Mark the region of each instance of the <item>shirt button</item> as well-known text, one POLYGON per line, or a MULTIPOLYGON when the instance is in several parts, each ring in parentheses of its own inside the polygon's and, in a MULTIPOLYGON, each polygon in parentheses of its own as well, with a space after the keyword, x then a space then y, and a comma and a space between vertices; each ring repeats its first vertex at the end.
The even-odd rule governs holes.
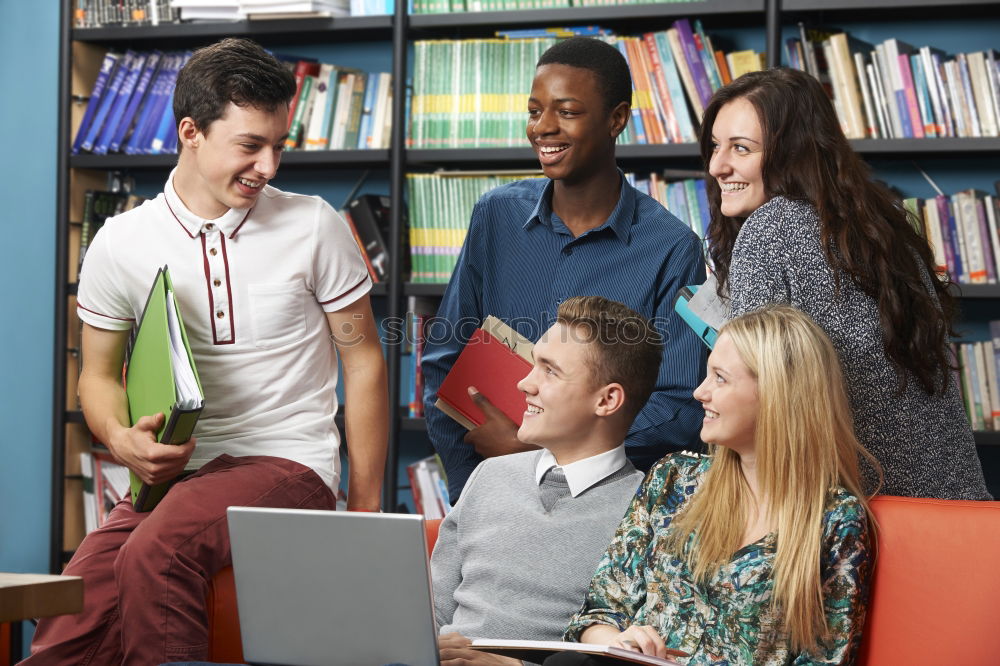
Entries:
POLYGON ((221 280, 217 279, 216 278, 213 282, 213 284, 216 288, 217 287, 221 286, 221 280))
POLYGON ((213 256, 217 255, 218 252, 216 248, 211 248, 209 251, 209 253, 213 256))
POLYGON ((567 248, 564 250, 564 254, 567 256, 568 256, 572 255, 573 251, 572 248, 567 248))
POLYGON ((226 315, 225 314, 223 311, 218 311, 216 314, 217 318, 221 319, 222 318, 226 315))
POLYGON ((211 231, 215 229, 215 225, 212 223, 207 223, 205 227, 207 231, 211 231))

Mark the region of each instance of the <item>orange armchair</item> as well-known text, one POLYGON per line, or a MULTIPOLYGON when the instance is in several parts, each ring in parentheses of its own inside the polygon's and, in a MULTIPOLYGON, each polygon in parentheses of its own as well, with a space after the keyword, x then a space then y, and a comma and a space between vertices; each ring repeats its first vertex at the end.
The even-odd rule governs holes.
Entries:
POLYGON ((865 630, 857 666, 953 664, 983 665, 1000 663, 1000 503, 879 496, 870 504, 879 526, 879 545, 865 630))
MULTIPOLYGON (((207 598, 207 606, 209 625, 209 660, 213 662, 230 663, 243 663, 241 638, 233 571, 231 566, 221 570, 210 582, 207 598)), ((432 551, 438 535, 440 520, 425 520, 428 555, 432 551)))

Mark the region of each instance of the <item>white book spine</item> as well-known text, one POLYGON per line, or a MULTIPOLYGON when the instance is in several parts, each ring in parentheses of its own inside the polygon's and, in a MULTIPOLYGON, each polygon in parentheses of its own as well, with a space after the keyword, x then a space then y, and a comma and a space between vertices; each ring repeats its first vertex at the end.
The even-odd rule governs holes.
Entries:
POLYGON ((887 109, 892 130, 892 138, 903 138, 902 126, 899 115, 900 111, 897 104, 889 62, 889 58, 885 44, 878 44, 876 48, 876 68, 880 79, 880 83, 887 109))
MULTIPOLYGON (((987 382, 987 389, 990 397, 989 416, 989 421, 990 429, 995 430, 1000 429, 1000 393, 1000 385, 998 385, 998 380, 996 364, 995 348, 992 339, 981 343, 983 353, 982 362, 986 372, 987 382)), ((984 405, 984 414, 987 410, 984 405)))
POLYGON ((939 136, 946 136, 945 131, 943 115, 940 103, 939 91, 936 82, 936 77, 934 64, 930 51, 930 47, 925 46, 920 49, 919 53, 924 72, 928 90, 930 95, 930 101, 934 116, 935 129, 939 136))
POLYGON ((933 199, 924 203, 924 220, 925 236, 930 244, 933 251, 934 257, 935 269, 940 272, 948 269, 947 264, 940 221, 936 203, 933 199))
POLYGON ((990 238, 989 240, 993 250, 993 256, 995 264, 995 272, 1000 282, 1000 220, 997 220, 995 205, 995 198, 991 195, 986 195, 984 199, 984 207, 987 220, 987 228, 990 238))
POLYGON ((869 90, 869 85, 866 66, 861 53, 854 53, 853 57, 856 71, 858 75, 858 81, 863 101, 865 121, 865 134, 866 138, 880 138, 877 115, 874 110, 872 95, 869 90))
MULTIPOLYGON (((987 372, 986 355, 986 342, 979 341, 973 344, 973 352, 980 405, 981 405, 983 423, 982 428, 985 430, 993 430, 992 406, 992 402, 989 390, 989 381, 987 372)), ((993 343, 989 343, 991 348, 993 343)))

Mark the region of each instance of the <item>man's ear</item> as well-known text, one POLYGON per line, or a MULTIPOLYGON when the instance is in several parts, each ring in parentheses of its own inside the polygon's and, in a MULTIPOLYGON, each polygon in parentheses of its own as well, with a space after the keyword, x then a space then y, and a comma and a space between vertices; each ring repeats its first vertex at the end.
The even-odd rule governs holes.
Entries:
POLYGON ((181 119, 178 125, 178 139, 185 148, 196 149, 201 138, 202 134, 191 117, 186 117, 181 119))
POLYGON ((614 382, 606 385, 599 390, 597 406, 596 405, 595 414, 602 417, 607 417, 621 410, 625 401, 625 390, 621 384, 614 382))
POLYGON ((610 129, 611 137, 616 139, 626 127, 631 115, 630 105, 626 102, 621 102, 611 110, 610 117, 610 129))

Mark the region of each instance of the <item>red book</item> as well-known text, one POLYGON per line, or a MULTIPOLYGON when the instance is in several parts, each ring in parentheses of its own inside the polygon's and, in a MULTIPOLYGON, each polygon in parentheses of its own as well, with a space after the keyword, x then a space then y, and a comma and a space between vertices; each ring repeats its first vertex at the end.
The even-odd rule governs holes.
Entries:
POLYGON ((296 108, 303 85, 303 81, 307 75, 318 76, 319 73, 320 63, 314 60, 299 60, 296 65, 293 74, 296 84, 296 91, 289 105, 288 124, 288 129, 290 130, 296 108))
POLYGON ((521 424, 526 405, 524 396, 516 384, 532 370, 530 359, 531 344, 493 317, 489 317, 482 328, 476 329, 438 390, 436 406, 468 429, 473 429, 485 422, 485 417, 467 392, 468 386, 474 386, 493 404, 517 424, 521 424), (496 331, 496 323, 513 335, 495 335, 486 329, 496 331))

